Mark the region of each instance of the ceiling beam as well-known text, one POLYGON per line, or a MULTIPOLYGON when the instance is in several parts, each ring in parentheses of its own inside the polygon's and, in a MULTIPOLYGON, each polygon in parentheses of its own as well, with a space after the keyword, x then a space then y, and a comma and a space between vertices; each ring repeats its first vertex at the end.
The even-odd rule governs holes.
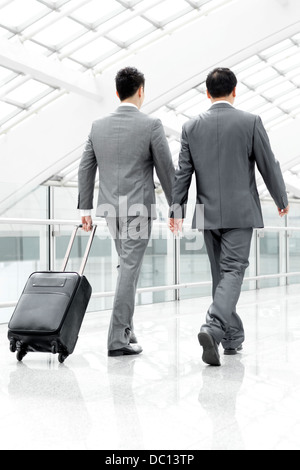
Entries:
POLYGON ((101 101, 101 92, 96 78, 91 78, 78 71, 70 69, 60 62, 39 54, 30 52, 21 42, 15 43, 4 39, 0 39, 0 65, 19 73, 30 76, 32 78, 40 81, 54 88, 63 89, 83 96, 97 102, 101 101))

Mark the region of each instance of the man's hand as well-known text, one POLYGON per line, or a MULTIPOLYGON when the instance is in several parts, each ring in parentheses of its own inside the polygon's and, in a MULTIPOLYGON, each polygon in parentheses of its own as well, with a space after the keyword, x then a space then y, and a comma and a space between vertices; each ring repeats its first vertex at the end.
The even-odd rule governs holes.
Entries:
POLYGON ((89 232, 92 231, 92 227, 93 223, 91 215, 86 217, 82 217, 82 221, 83 229, 85 232, 89 232))
POLYGON ((290 209, 290 205, 289 204, 287 208, 282 210, 278 208, 279 215, 281 218, 289 214, 290 209))
POLYGON ((182 229, 184 220, 182 219, 169 219, 169 227, 172 233, 176 235, 178 235, 179 232, 182 232, 182 229))

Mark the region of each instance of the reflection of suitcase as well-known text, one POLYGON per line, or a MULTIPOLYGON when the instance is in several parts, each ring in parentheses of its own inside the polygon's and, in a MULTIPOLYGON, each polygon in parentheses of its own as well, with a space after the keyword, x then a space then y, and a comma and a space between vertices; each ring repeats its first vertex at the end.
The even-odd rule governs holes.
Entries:
POLYGON ((92 289, 87 279, 83 274, 94 238, 97 226, 94 226, 89 240, 84 258, 79 273, 65 272, 71 252, 79 227, 75 227, 63 265, 62 272, 42 272, 34 273, 30 276, 9 324, 8 338, 10 342, 10 350, 17 353, 17 360, 21 362, 28 352, 43 352, 59 354, 59 362, 63 363, 69 355, 73 353, 77 342, 79 333, 92 293, 92 289))

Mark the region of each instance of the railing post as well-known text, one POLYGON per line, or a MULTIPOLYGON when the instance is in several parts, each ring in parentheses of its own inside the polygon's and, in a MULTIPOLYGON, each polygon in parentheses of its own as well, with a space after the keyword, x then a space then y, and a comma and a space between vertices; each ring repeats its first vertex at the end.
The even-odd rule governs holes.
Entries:
MULTIPOLYGON (((256 230, 256 277, 260 276, 261 270, 261 265, 260 248, 260 231, 258 230, 256 230)), ((260 288, 260 281, 256 281, 256 290, 259 290, 260 288)))
MULTIPOLYGON (((287 229, 285 233, 286 249, 286 263, 285 270, 286 268, 286 273, 290 273, 290 239, 291 235, 288 229, 289 225, 289 216, 288 214, 285 218, 285 225, 287 229)), ((287 286, 290 284, 289 279, 289 277, 286 277, 286 284, 287 286)))
MULTIPOLYGON (((180 237, 181 236, 177 235, 174 238, 174 250, 175 254, 174 261, 174 274, 175 272, 174 280, 175 285, 179 285, 180 283, 180 258, 181 254, 180 241, 180 237)), ((176 289, 175 292, 175 300, 178 301, 180 300, 180 289, 176 289)))
MULTIPOLYGON (((287 262, 286 258, 287 254, 286 249, 287 248, 286 243, 286 232, 280 232, 279 235, 279 274, 286 274, 286 262, 287 262)), ((285 286, 286 284, 287 278, 280 278, 279 285, 281 286, 285 286)))
MULTIPOLYGON (((55 236, 54 232, 55 228, 54 225, 49 225, 48 230, 48 268, 51 272, 55 270, 55 236)), ((54 188, 50 186, 49 185, 48 192, 48 219, 53 221, 54 217, 54 188)))

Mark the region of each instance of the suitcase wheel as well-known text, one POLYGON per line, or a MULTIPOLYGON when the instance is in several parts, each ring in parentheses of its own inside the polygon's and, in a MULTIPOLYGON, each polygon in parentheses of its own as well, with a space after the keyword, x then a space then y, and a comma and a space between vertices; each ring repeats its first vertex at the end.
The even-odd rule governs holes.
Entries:
POLYGON ((51 350, 52 354, 54 354, 54 355, 58 353, 58 346, 56 342, 55 341, 52 345, 51 350))
POLYGON ((10 350, 13 354, 14 353, 17 351, 17 347, 16 342, 15 340, 11 340, 10 343, 10 350))
POLYGON ((17 359, 19 362, 23 362, 22 361, 27 354, 27 352, 23 350, 21 350, 17 352, 17 359))
POLYGON ((69 355, 66 353, 60 353, 58 357, 58 360, 60 364, 63 364, 68 357, 69 355))

